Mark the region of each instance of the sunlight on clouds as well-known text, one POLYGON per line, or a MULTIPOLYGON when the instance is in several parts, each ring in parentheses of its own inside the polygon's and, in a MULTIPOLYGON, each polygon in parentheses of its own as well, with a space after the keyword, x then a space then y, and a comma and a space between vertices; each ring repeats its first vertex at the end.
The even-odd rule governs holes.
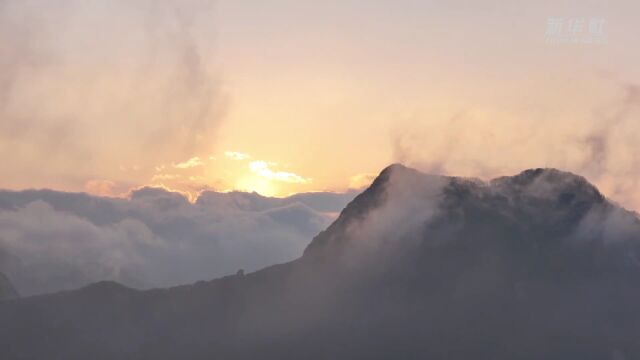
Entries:
POLYGON ((281 171, 274 171, 268 167, 274 163, 268 163, 264 161, 253 161, 248 165, 252 172, 263 178, 270 180, 280 181, 290 183, 308 184, 311 180, 303 177, 294 173, 281 171))
MULTIPOLYGON (((273 170, 272 167, 279 165, 276 162, 257 160, 251 161, 248 165, 237 169, 231 176, 235 177, 234 186, 234 190, 256 192, 264 196, 280 196, 287 195, 301 189, 300 186, 304 186, 310 184, 312 180, 291 172, 273 170)), ((237 160, 237 157, 229 157, 230 159, 237 160)))
POLYGON ((376 178, 377 174, 371 173, 365 173, 361 174, 358 174, 353 176, 349 178, 349 188, 352 189, 360 189, 370 186, 373 181, 376 178))
POLYGON ((157 174, 152 177, 152 181, 167 180, 171 180, 176 179, 181 177, 181 175, 177 174, 157 174))
POLYGON ((233 160, 245 160, 251 158, 251 156, 250 155, 239 152, 231 151, 227 151, 223 154, 225 154, 225 156, 233 160))
MULTIPOLYGON (((265 196, 279 197, 301 192, 324 190, 310 187, 316 185, 312 178, 302 176, 289 169, 290 165, 279 161, 263 160, 246 160, 256 158, 246 153, 231 151, 226 151, 219 154, 198 154, 184 161, 175 163, 162 163, 148 167, 155 170, 154 174, 149 175, 143 183, 125 183, 116 178, 108 180, 93 180, 85 185, 86 191, 96 195, 122 197, 126 197, 128 190, 141 186, 158 187, 182 193, 192 202, 203 190, 228 191, 240 191, 255 192, 265 196)), ((122 171, 133 171, 133 168, 123 168, 122 171)))
POLYGON ((247 177, 240 178, 236 184, 236 190, 251 192, 255 192, 261 195, 270 197, 278 195, 278 192, 273 185, 271 181, 263 178, 259 178, 254 176, 247 176, 247 177))
POLYGON ((108 196, 112 197, 120 195, 115 191, 116 186, 115 182, 108 180, 101 180, 93 179, 95 180, 90 180, 86 182, 85 187, 85 191, 90 194, 100 196, 108 196))
POLYGON ((200 158, 196 156, 197 157, 193 157, 188 160, 187 161, 172 165, 176 168, 183 169, 192 168, 205 165, 204 164, 204 163, 200 158))

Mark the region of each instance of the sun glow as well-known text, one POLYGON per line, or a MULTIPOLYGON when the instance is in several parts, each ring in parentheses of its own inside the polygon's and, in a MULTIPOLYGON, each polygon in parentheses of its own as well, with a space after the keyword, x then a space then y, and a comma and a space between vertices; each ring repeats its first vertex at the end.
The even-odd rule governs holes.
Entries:
POLYGON ((245 191, 250 192, 255 192, 261 195, 270 197, 278 195, 278 191, 274 185, 271 180, 266 179, 262 178, 252 175, 240 178, 235 184, 235 190, 245 191))
POLYGON ((171 189, 188 195, 189 199, 194 200, 204 191, 232 191, 255 192, 264 196, 275 197, 289 196, 294 193, 314 191, 318 190, 316 181, 311 177, 307 177, 305 172, 298 173, 299 169, 292 164, 274 159, 236 151, 225 151, 194 154, 181 160, 162 162, 140 166, 120 165, 120 171, 121 179, 91 179, 85 183, 85 191, 94 194, 104 196, 126 196, 131 188, 137 188, 145 186, 171 189), (128 184, 123 181, 128 176, 148 177, 146 181, 139 183, 128 184))

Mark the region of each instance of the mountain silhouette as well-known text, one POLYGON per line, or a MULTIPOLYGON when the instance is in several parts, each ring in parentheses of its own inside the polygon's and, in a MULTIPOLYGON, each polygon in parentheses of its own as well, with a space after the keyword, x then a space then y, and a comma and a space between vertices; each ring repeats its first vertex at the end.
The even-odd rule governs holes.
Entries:
POLYGON ((0 359, 247 359, 563 359, 640 359, 640 260, 640 222, 637 216, 609 201, 583 177, 553 169, 534 169, 489 181, 424 174, 399 164, 384 169, 370 187, 348 204, 334 223, 315 237, 300 259, 257 271, 174 288, 137 291, 112 282, 102 282, 74 291, 0 302, 0 359))

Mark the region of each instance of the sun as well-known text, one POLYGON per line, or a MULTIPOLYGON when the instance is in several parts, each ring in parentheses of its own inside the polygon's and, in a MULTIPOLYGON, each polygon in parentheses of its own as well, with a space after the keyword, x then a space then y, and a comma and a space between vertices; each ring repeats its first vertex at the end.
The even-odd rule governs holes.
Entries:
POLYGON ((235 187, 238 190, 250 192, 255 192, 261 195, 265 196, 272 197, 277 195, 277 190, 274 186, 271 180, 266 179, 255 176, 248 176, 241 178, 236 182, 235 187))

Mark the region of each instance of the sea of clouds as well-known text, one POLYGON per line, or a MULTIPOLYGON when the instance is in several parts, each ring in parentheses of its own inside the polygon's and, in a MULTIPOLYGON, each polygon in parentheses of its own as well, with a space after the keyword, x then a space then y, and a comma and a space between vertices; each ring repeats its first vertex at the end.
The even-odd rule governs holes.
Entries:
POLYGON ((8 276, 22 295, 30 295, 80 287, 100 280, 113 280, 137 288, 162 287, 210 279, 234 273, 240 269, 251 271, 274 264, 292 260, 300 256, 311 239, 328 225, 334 217, 356 194, 352 192, 343 194, 321 193, 298 194, 287 198, 267 198, 254 193, 219 193, 210 191, 202 193, 195 203, 189 202, 183 195, 156 188, 143 188, 132 192, 128 199, 97 197, 82 193, 68 193, 49 190, 0 191, 0 271, 8 276))

